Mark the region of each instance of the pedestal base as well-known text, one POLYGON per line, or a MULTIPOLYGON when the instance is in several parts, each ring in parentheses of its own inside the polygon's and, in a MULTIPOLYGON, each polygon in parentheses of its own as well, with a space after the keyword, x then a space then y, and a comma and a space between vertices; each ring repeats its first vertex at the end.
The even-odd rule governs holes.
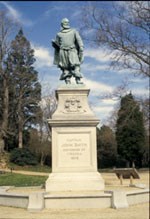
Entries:
POLYGON ((46 192, 54 192, 54 191, 58 192, 77 191, 99 191, 104 190, 104 181, 101 176, 100 173, 96 172, 83 172, 78 173, 52 173, 50 174, 48 179, 46 182, 46 192))
POLYGON ((56 110, 52 116, 52 119, 47 120, 52 131, 52 172, 46 182, 46 192, 74 192, 81 191, 81 193, 85 191, 97 191, 104 190, 104 182, 100 174, 97 170, 97 158, 96 135, 96 127, 99 122, 99 120, 94 114, 90 108, 88 102, 88 98, 89 90, 85 85, 79 86, 71 86, 65 86, 58 88, 56 92, 56 96, 58 100, 58 105, 56 110))

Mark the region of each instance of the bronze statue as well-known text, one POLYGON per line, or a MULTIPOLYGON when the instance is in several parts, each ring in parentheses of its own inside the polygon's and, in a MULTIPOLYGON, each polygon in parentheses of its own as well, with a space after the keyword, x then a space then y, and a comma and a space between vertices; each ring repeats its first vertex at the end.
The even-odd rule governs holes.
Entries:
POLYGON ((75 77, 76 83, 78 84, 82 84, 81 80, 82 76, 81 72, 80 71, 80 65, 83 61, 83 43, 81 38, 77 30, 70 28, 69 21, 67 18, 63 18, 61 22, 61 27, 62 27, 61 31, 57 33, 56 38, 56 39, 52 41, 52 46, 53 46, 55 50, 54 59, 54 64, 58 66, 62 71, 62 73, 60 77, 60 80, 65 80, 66 84, 70 84, 71 82, 70 80, 72 76, 75 77))

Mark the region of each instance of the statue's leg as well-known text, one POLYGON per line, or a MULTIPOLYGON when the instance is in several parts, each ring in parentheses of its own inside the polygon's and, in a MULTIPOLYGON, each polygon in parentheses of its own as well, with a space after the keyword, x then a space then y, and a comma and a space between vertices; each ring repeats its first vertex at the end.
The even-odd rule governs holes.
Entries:
POLYGON ((67 84, 71 84, 70 77, 67 77, 65 80, 66 85, 67 84))
POLYGON ((83 84, 83 82, 81 82, 82 74, 81 76, 80 70, 80 66, 75 66, 74 72, 74 76, 77 84, 83 84))
POLYGON ((70 79, 72 75, 71 75, 69 70, 65 69, 62 69, 61 67, 62 73, 60 77, 60 80, 65 80, 66 85, 67 84, 70 84, 71 83, 70 79))
POLYGON ((60 75, 60 80, 64 80, 68 77, 70 76, 69 71, 66 69, 61 68, 62 72, 61 77, 60 75))

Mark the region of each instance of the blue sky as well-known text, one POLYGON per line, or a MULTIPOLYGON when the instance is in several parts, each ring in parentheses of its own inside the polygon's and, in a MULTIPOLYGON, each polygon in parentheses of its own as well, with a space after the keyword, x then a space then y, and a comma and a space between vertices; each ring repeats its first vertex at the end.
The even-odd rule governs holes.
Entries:
MULTIPOLYGON (((53 55, 54 51, 51 45, 51 40, 55 38, 56 34, 60 29, 60 23, 63 17, 67 17, 70 21, 70 25, 78 30, 79 30, 81 10, 82 6, 90 4, 88 1, 0 1, 0 9, 6 9, 9 15, 23 27, 24 34, 31 44, 35 51, 35 56, 36 60, 35 67, 39 74, 39 79, 42 85, 42 91, 43 95, 46 95, 50 89, 55 89, 64 82, 59 81, 60 71, 53 63, 53 55)), ((90 89, 89 102, 93 110, 101 121, 101 125, 105 124, 110 114, 114 109, 117 103, 116 99, 103 99, 97 98, 101 95, 111 92, 125 80, 129 82, 128 90, 132 91, 133 95, 140 96, 148 96, 148 80, 140 77, 135 77, 129 71, 125 70, 120 71, 109 69, 109 64, 111 56, 109 53, 105 54, 102 48, 93 48, 86 42, 84 42, 85 47, 84 52, 84 62, 81 66, 82 72, 84 77, 83 81, 90 89)), ((101 7, 111 7, 111 2, 101 2, 101 7)))

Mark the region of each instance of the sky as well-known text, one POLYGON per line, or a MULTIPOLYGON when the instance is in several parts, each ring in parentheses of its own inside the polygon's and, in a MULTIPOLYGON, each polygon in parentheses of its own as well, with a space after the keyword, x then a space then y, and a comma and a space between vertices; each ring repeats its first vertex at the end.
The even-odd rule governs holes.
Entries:
MULTIPOLYGON (((0 10, 5 9, 11 18, 18 22, 21 26, 27 39, 29 40, 34 50, 34 54, 36 59, 35 68, 38 71, 39 79, 42 85, 42 95, 44 96, 48 94, 50 90, 57 89, 64 81, 59 80, 61 72, 53 63, 54 50, 51 44, 52 39, 55 39, 56 34, 60 31, 60 24, 62 19, 66 17, 70 22, 70 26, 78 30, 79 31, 81 11, 82 7, 91 3, 87 1, 0 1, 0 10)), ((124 70, 120 71, 109 68, 109 64, 111 55, 104 52, 102 48, 94 48, 86 42, 84 42, 84 61, 81 66, 81 70, 83 75, 83 81, 90 90, 89 98, 89 103, 92 109, 100 120, 100 125, 107 124, 109 116, 114 110, 118 104, 118 98, 109 99, 111 98, 103 99, 99 97, 112 92, 124 81, 128 81, 128 91, 131 91, 134 96, 148 96, 148 80, 141 77, 136 77, 128 70, 124 70)), ((102 2, 102 7, 111 7, 111 2, 102 2)))

